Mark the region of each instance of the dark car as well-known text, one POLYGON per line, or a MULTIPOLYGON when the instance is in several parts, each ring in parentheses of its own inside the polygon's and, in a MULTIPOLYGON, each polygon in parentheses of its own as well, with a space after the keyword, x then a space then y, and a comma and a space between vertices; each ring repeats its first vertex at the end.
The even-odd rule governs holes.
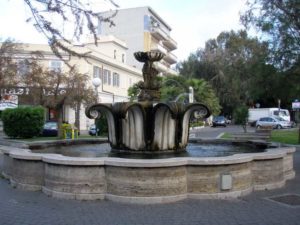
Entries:
POLYGON ((217 116, 213 118, 212 125, 213 127, 220 126, 226 127, 226 120, 224 116, 217 116))
POLYGON ((50 136, 57 136, 58 134, 58 126, 57 122, 53 121, 50 121, 45 123, 43 128, 42 135, 43 136, 49 137, 50 136))

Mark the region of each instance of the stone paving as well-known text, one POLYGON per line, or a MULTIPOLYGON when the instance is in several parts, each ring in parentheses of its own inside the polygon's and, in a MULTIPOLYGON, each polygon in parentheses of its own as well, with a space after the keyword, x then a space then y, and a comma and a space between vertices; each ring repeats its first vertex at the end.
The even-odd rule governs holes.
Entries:
POLYGON ((0 225, 86 225, 136 225, 153 225, 151 224, 178 225, 200 224, 209 225, 261 225, 300 225, 300 206, 291 206, 269 200, 269 197, 277 196, 285 194, 295 194, 300 196, 300 147, 298 147, 294 159, 294 165, 296 173, 296 177, 292 180, 288 181, 284 188, 268 191, 256 191, 249 195, 242 198, 225 200, 192 200, 188 199, 174 203, 164 204, 143 205, 133 204, 124 204, 108 201, 88 201, 64 200, 51 198, 40 192, 24 191, 12 188, 7 180, 0 178, 0 225))

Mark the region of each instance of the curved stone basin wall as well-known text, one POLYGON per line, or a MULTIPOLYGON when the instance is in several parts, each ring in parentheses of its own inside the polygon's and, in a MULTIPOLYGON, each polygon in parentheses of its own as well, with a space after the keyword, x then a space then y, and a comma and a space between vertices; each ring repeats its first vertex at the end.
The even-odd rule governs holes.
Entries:
POLYGON ((293 168, 293 153, 296 148, 290 147, 271 149, 262 153, 240 154, 225 157, 150 159, 152 160, 138 159, 110 158, 106 157, 98 158, 86 158, 68 157, 57 154, 49 154, 33 153, 29 150, 0 146, 0 160, 2 174, 10 180, 13 186, 28 190, 41 190, 48 195, 60 198, 87 200, 104 199, 127 202, 144 203, 153 203, 170 202, 188 198, 222 198, 243 196, 254 190, 270 189, 282 187, 287 179, 293 178, 295 174, 293 168))

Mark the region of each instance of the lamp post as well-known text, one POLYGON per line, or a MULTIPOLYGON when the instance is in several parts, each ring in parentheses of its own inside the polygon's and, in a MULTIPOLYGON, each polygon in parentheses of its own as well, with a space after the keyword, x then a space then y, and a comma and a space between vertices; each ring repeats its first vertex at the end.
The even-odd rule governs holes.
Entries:
MULTIPOLYGON (((98 88, 101 84, 102 83, 100 78, 96 77, 94 79, 93 77, 92 83, 95 88, 96 98, 96 103, 98 102, 98 98, 99 96, 98 92, 98 88)), ((95 120, 95 125, 96 131, 95 135, 97 138, 98 132, 98 131, 96 119, 95 120)))
POLYGON ((93 84, 95 88, 96 98, 97 99, 96 102, 98 102, 98 96, 99 96, 98 92, 98 88, 101 84, 102 83, 100 78, 96 77, 94 79, 93 77, 92 84, 93 84))
POLYGON ((189 86, 189 103, 193 103, 194 101, 194 90, 192 86, 189 86))

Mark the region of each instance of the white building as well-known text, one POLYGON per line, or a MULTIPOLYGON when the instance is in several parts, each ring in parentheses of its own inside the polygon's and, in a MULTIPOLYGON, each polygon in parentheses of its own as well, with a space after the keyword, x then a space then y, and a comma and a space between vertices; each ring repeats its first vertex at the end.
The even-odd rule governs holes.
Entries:
MULTIPOLYGON (((177 57, 171 52, 177 48, 177 43, 171 36, 171 27, 150 7, 138 7, 136 8, 122 9, 118 10, 117 15, 111 19, 115 24, 115 26, 111 26, 107 23, 103 23, 99 22, 98 29, 98 33, 102 35, 109 35, 111 34, 126 42, 128 47, 127 54, 127 63, 138 68, 142 69, 142 64, 138 62, 134 59, 133 53, 139 51, 146 51, 155 50, 164 53, 166 56, 159 62, 157 62, 156 67, 162 74, 177 74, 177 72, 170 68, 171 66, 177 63, 177 57)), ((102 14, 104 18, 110 15, 112 12, 103 12, 102 14)))

